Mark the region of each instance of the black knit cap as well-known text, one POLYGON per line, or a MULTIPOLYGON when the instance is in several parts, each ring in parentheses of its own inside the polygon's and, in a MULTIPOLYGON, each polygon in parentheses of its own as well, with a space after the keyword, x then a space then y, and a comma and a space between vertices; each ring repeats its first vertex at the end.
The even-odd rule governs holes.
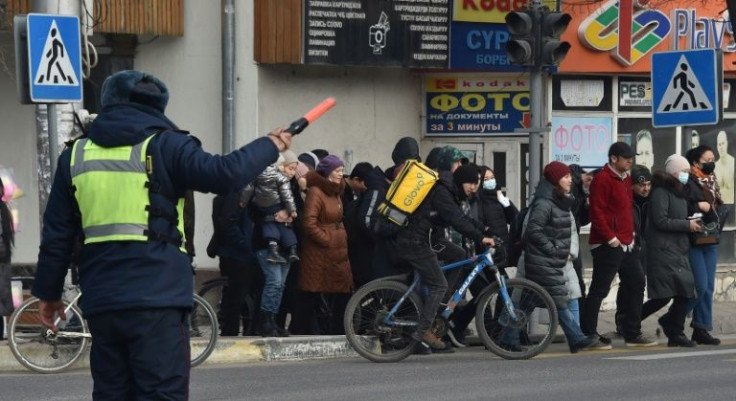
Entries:
POLYGON ((644 183, 652 181, 652 175, 650 171, 646 166, 640 165, 636 165, 632 167, 631 172, 632 180, 634 184, 639 183, 644 183))
POLYGON ((392 161, 396 164, 400 164, 404 162, 409 159, 417 160, 421 160, 419 153, 419 147, 417 142, 414 138, 410 137, 402 137, 396 144, 392 152, 392 161))
POLYGON ((466 183, 479 183, 479 174, 478 167, 473 164, 468 164, 466 165, 462 165, 457 168, 453 174, 453 178, 455 183, 459 185, 466 183))

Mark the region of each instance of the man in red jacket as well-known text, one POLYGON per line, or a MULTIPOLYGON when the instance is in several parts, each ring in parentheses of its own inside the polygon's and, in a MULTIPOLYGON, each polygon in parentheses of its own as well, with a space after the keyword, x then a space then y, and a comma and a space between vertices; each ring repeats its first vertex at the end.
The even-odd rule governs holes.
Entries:
MULTIPOLYGON (((608 295, 614 277, 618 273, 621 281, 620 285, 625 287, 628 296, 621 306, 626 317, 622 323, 623 335, 627 346, 652 346, 658 344, 641 333, 641 313, 645 284, 644 272, 640 262, 633 252, 635 232, 633 213, 633 199, 632 180, 628 173, 632 165, 635 153, 627 143, 615 142, 609 149, 608 155, 609 161, 594 178, 590 187, 590 213, 591 227, 589 240, 593 259, 593 275, 581 320, 581 328, 586 335, 597 334, 598 315, 602 301, 608 295)), ((610 339, 601 336, 601 342, 610 344, 610 339)))

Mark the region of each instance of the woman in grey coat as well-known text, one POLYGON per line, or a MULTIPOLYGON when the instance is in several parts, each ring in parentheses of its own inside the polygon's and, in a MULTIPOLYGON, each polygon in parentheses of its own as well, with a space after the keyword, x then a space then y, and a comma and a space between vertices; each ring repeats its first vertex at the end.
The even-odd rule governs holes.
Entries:
POLYGON ((659 171, 655 173, 652 183, 652 190, 645 236, 647 247, 647 285, 649 300, 642 307, 642 320, 659 310, 673 300, 668 312, 658 319, 668 339, 668 347, 694 347, 695 343, 684 335, 684 327, 689 299, 694 297, 694 280, 689 261, 689 233, 702 230, 700 222, 688 218, 687 182, 689 178, 690 165, 684 157, 674 154, 667 158, 665 165, 665 172, 659 171))
MULTIPOLYGON (((14 243, 14 232, 10 210, 7 205, 2 199, 4 195, 4 187, 2 179, 0 179, 0 316, 7 316, 11 315, 14 309, 12 300, 11 283, 11 249, 14 243)), ((4 330, 2 317, 0 317, 0 340, 2 337, 4 330)))

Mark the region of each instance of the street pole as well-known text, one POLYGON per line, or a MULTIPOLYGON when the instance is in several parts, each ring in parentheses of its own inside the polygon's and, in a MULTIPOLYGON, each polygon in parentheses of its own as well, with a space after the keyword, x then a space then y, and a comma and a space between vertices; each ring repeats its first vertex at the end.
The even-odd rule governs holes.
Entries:
POLYGON ((222 0, 222 7, 223 11, 222 18, 222 75, 223 95, 222 118, 223 129, 222 138, 222 150, 223 154, 230 153, 234 148, 235 114, 235 4, 235 0, 222 0))
MULTIPOLYGON (((45 108, 39 104, 36 108, 38 177, 39 220, 40 233, 43 228, 43 215, 47 204, 51 186, 56 169, 59 153, 58 108, 56 104, 47 104, 45 108)), ((34 13, 45 14, 72 15, 79 16, 81 12, 81 3, 77 0, 33 0, 31 7, 34 13)))
POLYGON ((542 157, 541 152, 542 118, 544 110, 543 99, 542 66, 541 56, 543 47, 542 40, 541 13, 542 5, 541 0, 532 0, 532 6, 534 21, 535 50, 534 48, 535 60, 534 65, 530 71, 530 96, 531 122, 529 142, 529 188, 527 192, 530 199, 540 181, 541 161, 542 157))

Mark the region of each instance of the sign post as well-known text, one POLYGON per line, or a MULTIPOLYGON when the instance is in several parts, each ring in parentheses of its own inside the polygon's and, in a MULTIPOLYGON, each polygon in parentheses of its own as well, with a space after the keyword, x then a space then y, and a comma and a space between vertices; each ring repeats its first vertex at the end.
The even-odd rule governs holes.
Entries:
POLYGON ((662 52, 653 54, 651 74, 652 86, 652 121, 654 127, 672 127, 684 125, 712 125, 720 122, 722 114, 722 104, 723 72, 722 51, 714 49, 700 49, 696 50, 662 52))
POLYGON ((83 98, 82 83, 80 25, 79 18, 75 16, 40 14, 28 14, 27 20, 28 66, 30 98, 34 103, 47 103, 48 127, 50 164, 52 178, 55 174, 58 156, 59 152, 56 103, 80 102, 83 98))

